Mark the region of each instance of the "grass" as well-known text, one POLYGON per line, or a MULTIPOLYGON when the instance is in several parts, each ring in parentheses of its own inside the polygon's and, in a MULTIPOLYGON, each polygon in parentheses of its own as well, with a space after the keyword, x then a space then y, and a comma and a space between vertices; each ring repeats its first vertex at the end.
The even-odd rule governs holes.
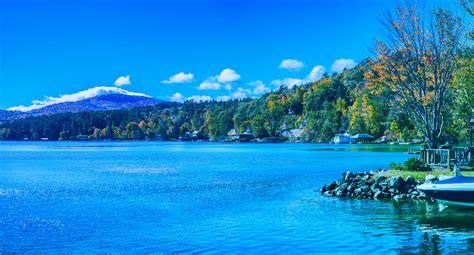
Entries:
MULTIPOLYGON (((388 177, 396 176, 400 176, 404 178, 410 176, 414 178, 418 181, 424 181, 426 176, 429 175, 433 175, 438 177, 443 175, 446 176, 453 176, 453 172, 451 171, 441 171, 437 170, 433 171, 411 171, 391 170, 390 170, 378 173, 378 175, 382 175, 388 177)), ((474 171, 463 171, 461 172, 463 176, 474 176, 474 171)))

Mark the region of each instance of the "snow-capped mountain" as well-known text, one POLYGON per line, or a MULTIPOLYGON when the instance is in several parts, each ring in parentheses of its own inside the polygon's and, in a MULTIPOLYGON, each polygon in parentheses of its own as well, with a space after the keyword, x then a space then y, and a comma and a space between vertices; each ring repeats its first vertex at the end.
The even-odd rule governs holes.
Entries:
POLYGON ((29 106, 25 106, 21 105, 4 110, 0 110, 0 121, 8 120, 33 116, 69 112, 98 111, 122 109, 156 105, 168 103, 167 101, 159 100, 142 93, 131 92, 117 87, 96 87, 73 94, 63 95, 56 97, 46 97, 43 101, 36 100, 29 106))

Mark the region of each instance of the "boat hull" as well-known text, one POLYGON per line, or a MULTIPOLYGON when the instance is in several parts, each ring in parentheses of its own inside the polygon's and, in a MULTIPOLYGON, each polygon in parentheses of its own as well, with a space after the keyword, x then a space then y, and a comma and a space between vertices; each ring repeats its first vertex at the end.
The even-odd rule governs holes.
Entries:
POLYGON ((470 177, 455 177, 441 181, 429 184, 425 184, 418 186, 418 189, 425 193, 427 195, 438 200, 443 203, 453 205, 474 207, 474 178, 470 177))

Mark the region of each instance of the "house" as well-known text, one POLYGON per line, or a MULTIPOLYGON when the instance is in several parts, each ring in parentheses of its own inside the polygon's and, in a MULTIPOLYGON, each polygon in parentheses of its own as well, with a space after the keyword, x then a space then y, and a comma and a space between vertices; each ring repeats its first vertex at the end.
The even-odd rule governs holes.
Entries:
POLYGON ((200 132, 198 131, 193 131, 191 134, 191 138, 194 140, 198 140, 199 138, 200 132))
POLYGON ((353 143, 357 141, 353 138, 347 133, 338 133, 334 136, 333 141, 334 143, 338 144, 342 144, 353 143))
POLYGON ((256 137, 251 133, 249 128, 247 128, 247 130, 243 133, 241 133, 233 129, 228 132, 228 141, 249 142, 256 137))
POLYGON ((371 135, 364 133, 360 134, 357 134, 351 137, 353 139, 358 143, 371 143, 375 141, 375 137, 371 135))
POLYGON ((227 133, 228 137, 228 141, 238 141, 240 137, 240 133, 234 129, 232 129, 227 133))

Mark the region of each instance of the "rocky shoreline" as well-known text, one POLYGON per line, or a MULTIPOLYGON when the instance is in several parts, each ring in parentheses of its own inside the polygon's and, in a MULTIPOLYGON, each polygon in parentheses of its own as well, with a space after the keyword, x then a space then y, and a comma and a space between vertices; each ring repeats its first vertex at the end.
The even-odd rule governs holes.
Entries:
MULTIPOLYGON (((332 197, 352 198, 373 199, 377 200, 382 199, 389 199, 397 201, 408 200, 430 200, 432 199, 416 188, 423 182, 417 182, 414 178, 409 176, 405 179, 399 176, 387 177, 383 175, 384 170, 377 170, 368 172, 360 173, 355 174, 349 171, 342 174, 342 179, 334 181, 322 187, 320 193, 325 196, 332 197)), ((425 182, 432 182, 438 179, 434 176, 427 176, 425 182)))

